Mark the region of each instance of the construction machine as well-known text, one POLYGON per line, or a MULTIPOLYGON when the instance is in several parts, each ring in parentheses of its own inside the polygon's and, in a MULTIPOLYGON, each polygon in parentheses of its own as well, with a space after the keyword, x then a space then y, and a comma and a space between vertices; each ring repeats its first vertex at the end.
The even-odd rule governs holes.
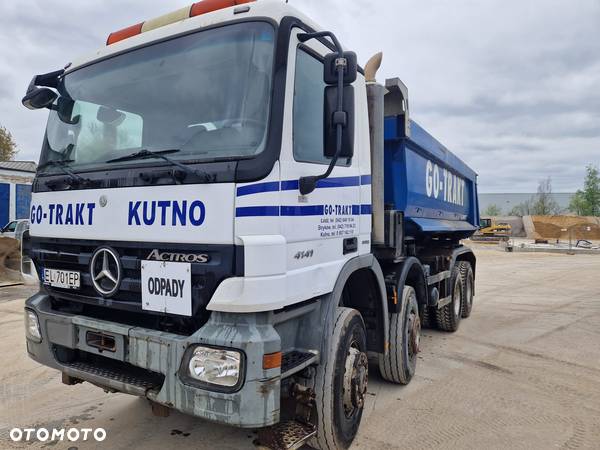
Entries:
POLYGON ((480 241, 498 242, 499 241, 508 240, 511 235, 512 229, 511 224, 504 222, 498 222, 493 218, 480 218, 480 225, 478 230, 471 238, 471 240, 480 241))

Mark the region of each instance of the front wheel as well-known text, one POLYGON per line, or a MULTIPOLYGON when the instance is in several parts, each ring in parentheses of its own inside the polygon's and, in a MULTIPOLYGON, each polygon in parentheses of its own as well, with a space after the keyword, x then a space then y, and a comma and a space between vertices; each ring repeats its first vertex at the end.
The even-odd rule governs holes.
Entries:
POLYGON ((366 332, 364 323, 360 314, 354 309, 338 307, 336 313, 333 332, 330 339, 329 352, 318 366, 315 381, 315 394, 317 435, 311 440, 310 445, 320 450, 346 449, 350 446, 356 435, 361 421, 368 381, 368 362, 366 350, 366 332))

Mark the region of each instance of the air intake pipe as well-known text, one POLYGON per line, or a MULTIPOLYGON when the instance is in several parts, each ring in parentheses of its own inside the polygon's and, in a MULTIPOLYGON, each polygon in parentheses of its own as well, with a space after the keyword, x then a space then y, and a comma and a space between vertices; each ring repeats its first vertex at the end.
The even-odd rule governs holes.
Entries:
POLYGON ((382 245, 385 243, 384 204, 384 98, 386 90, 384 86, 376 82, 376 74, 382 62, 382 53, 380 52, 371 57, 364 68, 365 73, 367 94, 369 125, 372 181, 371 183, 372 225, 372 245, 382 245))

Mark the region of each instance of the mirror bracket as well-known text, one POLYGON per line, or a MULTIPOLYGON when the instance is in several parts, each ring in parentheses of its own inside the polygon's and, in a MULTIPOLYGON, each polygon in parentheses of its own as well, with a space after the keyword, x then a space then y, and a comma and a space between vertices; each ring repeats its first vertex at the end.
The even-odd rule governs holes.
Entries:
POLYGON ((316 187, 318 180, 318 176, 304 176, 299 179, 299 190, 301 195, 306 195, 314 191, 316 187))
POLYGON ((347 123, 347 117, 348 115, 346 111, 335 111, 333 115, 332 121, 333 125, 342 125, 342 127, 346 127, 347 123))

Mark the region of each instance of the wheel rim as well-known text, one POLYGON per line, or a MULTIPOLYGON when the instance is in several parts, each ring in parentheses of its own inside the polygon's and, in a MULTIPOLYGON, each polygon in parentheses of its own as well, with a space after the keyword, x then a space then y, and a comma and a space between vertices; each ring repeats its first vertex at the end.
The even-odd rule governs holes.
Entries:
POLYGON ((357 341, 353 341, 346 357, 343 384, 343 405, 346 418, 352 417, 356 412, 363 408, 367 390, 368 378, 368 359, 366 353, 360 351, 357 341))
POLYGON ((455 284, 453 296, 454 312, 455 316, 459 316, 461 309, 461 297, 460 280, 458 280, 455 284))

